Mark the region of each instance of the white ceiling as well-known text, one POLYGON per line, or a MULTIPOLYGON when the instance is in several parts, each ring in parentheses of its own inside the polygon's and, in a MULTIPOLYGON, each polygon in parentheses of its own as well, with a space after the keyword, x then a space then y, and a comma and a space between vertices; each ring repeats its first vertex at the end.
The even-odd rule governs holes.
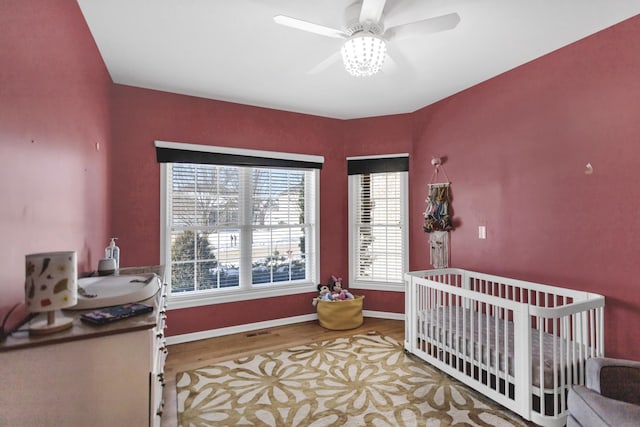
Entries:
POLYGON ((238 103, 336 118, 347 119, 412 112, 469 87, 640 13, 640 0, 387 0, 382 20, 386 28, 410 21, 457 12, 462 20, 454 30, 388 42, 388 50, 394 61, 386 61, 381 74, 365 78, 355 78, 345 72, 340 57, 322 72, 310 73, 316 66, 339 50, 343 41, 277 25, 272 17, 281 14, 340 29, 345 29, 345 12, 354 0, 77 0, 114 83, 238 103))

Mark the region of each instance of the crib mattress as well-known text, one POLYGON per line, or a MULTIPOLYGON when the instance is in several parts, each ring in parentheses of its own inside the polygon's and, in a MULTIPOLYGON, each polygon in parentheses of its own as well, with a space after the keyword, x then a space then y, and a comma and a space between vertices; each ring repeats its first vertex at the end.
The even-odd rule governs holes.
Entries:
MULTIPOLYGON (((436 309, 424 310, 419 313, 419 322, 418 337, 429 340, 432 344, 447 347, 452 352, 471 358, 493 369, 497 366, 500 371, 505 372, 504 364, 506 359, 508 375, 514 376, 514 325, 512 321, 508 321, 460 307, 440 307, 436 309), (472 327, 471 313, 473 313, 473 334, 472 327), (507 345, 505 350, 505 335, 507 339, 507 345), (487 332, 487 322, 489 322, 489 327, 487 332)), ((561 385, 561 374, 564 370, 565 383, 572 383, 566 379, 571 373, 573 367, 567 353, 579 351, 577 344, 545 332, 532 328, 531 333, 532 366, 531 371, 533 385, 539 388, 541 381, 541 371, 544 388, 554 388, 554 375, 557 379, 556 384, 561 385), (542 347, 542 364, 540 364, 540 351, 542 347)))

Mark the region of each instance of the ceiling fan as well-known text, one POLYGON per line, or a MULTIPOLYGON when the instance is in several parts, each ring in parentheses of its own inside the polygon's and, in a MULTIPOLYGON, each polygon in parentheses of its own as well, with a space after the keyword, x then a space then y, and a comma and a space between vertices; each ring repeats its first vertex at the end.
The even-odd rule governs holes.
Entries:
POLYGON ((419 35, 423 35, 454 29, 460 21, 460 16, 456 13, 452 13, 434 17, 412 21, 388 28, 384 28, 383 21, 383 11, 387 0, 362 0, 359 16, 343 30, 338 29, 283 15, 278 15, 273 18, 277 24, 324 36, 346 40, 340 51, 335 53, 312 69, 310 73, 316 73, 328 68, 341 54, 346 70, 353 76, 368 76, 378 73, 381 69, 387 55, 386 47, 387 41, 393 41, 419 35))

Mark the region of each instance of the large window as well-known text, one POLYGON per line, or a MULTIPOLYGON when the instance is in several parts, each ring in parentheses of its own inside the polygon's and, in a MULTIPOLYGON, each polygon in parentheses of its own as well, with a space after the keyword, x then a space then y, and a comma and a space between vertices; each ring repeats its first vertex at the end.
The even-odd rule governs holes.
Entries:
POLYGON ((367 157, 349 158, 349 209, 350 287, 389 289, 401 288, 403 282, 403 274, 407 271, 408 265, 407 211, 408 197, 408 159, 405 154, 392 157, 367 157))
POLYGON ((253 298, 314 290, 318 274, 318 229, 317 225, 318 169, 306 167, 305 163, 287 160, 276 167, 264 167, 263 163, 270 164, 270 159, 248 150, 232 150, 240 154, 219 156, 206 161, 223 164, 193 163, 188 161, 203 157, 175 157, 181 162, 162 162, 164 191, 163 252, 166 279, 170 284, 172 299, 181 298, 214 299, 210 302, 253 298), (247 154, 255 156, 247 162, 247 154))

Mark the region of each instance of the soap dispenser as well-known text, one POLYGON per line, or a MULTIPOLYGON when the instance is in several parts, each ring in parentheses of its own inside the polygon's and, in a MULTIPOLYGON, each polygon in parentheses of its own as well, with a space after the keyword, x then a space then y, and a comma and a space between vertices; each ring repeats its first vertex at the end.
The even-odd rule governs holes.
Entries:
POLYGON ((112 237, 109 245, 105 249, 105 258, 111 258, 115 260, 116 268, 116 270, 119 269, 119 265, 120 251, 119 247, 115 244, 116 237, 112 237))

